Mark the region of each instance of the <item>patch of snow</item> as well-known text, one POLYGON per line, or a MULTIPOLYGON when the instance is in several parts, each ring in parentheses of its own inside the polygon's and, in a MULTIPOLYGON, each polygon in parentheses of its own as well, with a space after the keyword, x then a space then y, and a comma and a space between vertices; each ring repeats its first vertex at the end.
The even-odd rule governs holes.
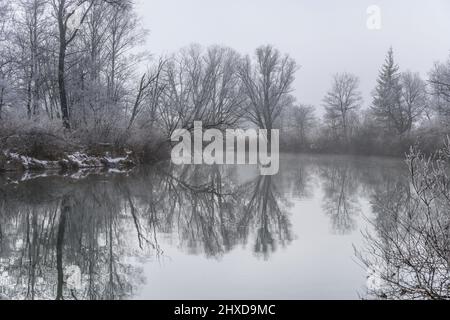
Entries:
POLYGON ((8 277, 9 275, 7 271, 5 271, 0 274, 0 286, 6 286, 8 283, 8 277))
POLYGON ((70 290, 81 290, 82 288, 82 274, 81 270, 78 266, 74 265, 72 265, 65 268, 65 273, 67 276, 66 285, 67 283, 67 288, 70 290))
POLYGON ((367 284, 367 288, 371 291, 377 291, 383 288, 383 281, 378 270, 379 270, 377 266, 373 266, 369 268, 368 269, 367 284))
POLYGON ((68 156, 69 161, 76 164, 79 168, 89 168, 102 167, 104 166, 101 161, 101 160, 95 157, 91 157, 85 154, 78 152, 68 156))
POLYGON ((16 249, 22 249, 24 245, 24 241, 21 239, 19 239, 17 240, 15 246, 16 244, 16 249))
POLYGON ((116 173, 118 174, 127 173, 127 171, 118 169, 110 169, 109 168, 108 173, 116 173))
POLYGON ((106 157, 104 158, 108 163, 115 164, 119 164, 121 162, 126 161, 129 159, 127 158, 114 158, 106 157))

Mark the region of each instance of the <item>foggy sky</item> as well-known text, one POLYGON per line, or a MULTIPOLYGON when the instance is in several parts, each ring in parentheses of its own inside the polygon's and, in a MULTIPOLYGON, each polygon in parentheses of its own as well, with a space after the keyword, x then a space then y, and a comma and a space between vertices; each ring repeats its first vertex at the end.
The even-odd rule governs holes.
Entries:
POLYGON ((138 12, 146 29, 150 31, 146 46, 147 50, 156 55, 169 54, 192 43, 197 43, 205 47, 209 45, 217 44, 231 47, 244 54, 253 54, 255 48, 263 44, 272 44, 295 59, 301 68, 297 73, 294 94, 300 103, 312 104, 320 107, 324 96, 331 84, 331 78, 334 73, 346 71, 360 76, 362 92, 367 106, 372 102, 370 94, 375 85, 378 72, 388 49, 392 44, 397 61, 402 71, 410 70, 420 72, 423 77, 427 76, 435 61, 446 59, 450 53, 450 1, 444 0, 413 1, 409 0, 344 0, 340 1, 330 0, 144 0, 137 0, 138 12), (366 24, 368 17, 366 10, 371 5, 379 5, 382 15, 382 30, 369 30, 366 24))

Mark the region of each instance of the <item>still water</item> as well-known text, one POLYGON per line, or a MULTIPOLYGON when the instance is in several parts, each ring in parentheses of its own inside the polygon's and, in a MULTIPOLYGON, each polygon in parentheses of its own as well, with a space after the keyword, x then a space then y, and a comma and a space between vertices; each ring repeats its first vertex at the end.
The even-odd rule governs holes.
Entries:
POLYGON ((82 172, 71 175, 45 174, 21 176, 0 176, 0 296, 9 299, 355 299, 365 296, 368 273, 355 256, 355 250, 364 247, 364 233, 370 233, 378 218, 377 204, 407 182, 405 164, 399 160, 377 158, 334 156, 282 155, 280 175, 260 177, 256 168, 245 166, 197 166, 175 167, 167 162, 154 167, 139 168, 127 173, 111 172, 82 172))

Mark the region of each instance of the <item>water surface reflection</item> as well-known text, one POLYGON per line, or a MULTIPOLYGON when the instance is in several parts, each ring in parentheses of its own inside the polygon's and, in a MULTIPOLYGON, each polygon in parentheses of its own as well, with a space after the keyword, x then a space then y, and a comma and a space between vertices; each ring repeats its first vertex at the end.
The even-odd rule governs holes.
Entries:
POLYGON ((283 155, 280 174, 274 177, 258 176, 256 168, 229 166, 197 166, 175 167, 168 164, 139 169, 126 174, 111 173, 96 173, 84 176, 69 177, 45 175, 15 181, 14 177, 0 176, 0 295, 10 299, 119 299, 142 298, 204 299, 327 298, 357 298, 365 289, 367 272, 354 261, 352 245, 362 244, 361 230, 370 228, 363 216, 382 223, 381 213, 371 208, 374 202, 392 189, 399 190, 408 183, 403 163, 395 160, 330 156, 283 155))

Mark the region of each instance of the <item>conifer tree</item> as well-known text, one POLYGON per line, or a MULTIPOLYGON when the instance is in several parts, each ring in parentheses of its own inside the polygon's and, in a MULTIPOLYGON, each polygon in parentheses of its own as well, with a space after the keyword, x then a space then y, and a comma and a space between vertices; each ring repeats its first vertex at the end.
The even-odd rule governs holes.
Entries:
POLYGON ((385 130, 389 133, 395 130, 399 135, 404 133, 408 130, 403 122, 402 100, 401 102, 402 92, 402 87, 400 83, 401 76, 398 65, 394 62, 394 55, 392 47, 391 47, 388 52, 385 62, 380 72, 377 82, 377 86, 373 93, 373 103, 372 110, 374 115, 385 130))

